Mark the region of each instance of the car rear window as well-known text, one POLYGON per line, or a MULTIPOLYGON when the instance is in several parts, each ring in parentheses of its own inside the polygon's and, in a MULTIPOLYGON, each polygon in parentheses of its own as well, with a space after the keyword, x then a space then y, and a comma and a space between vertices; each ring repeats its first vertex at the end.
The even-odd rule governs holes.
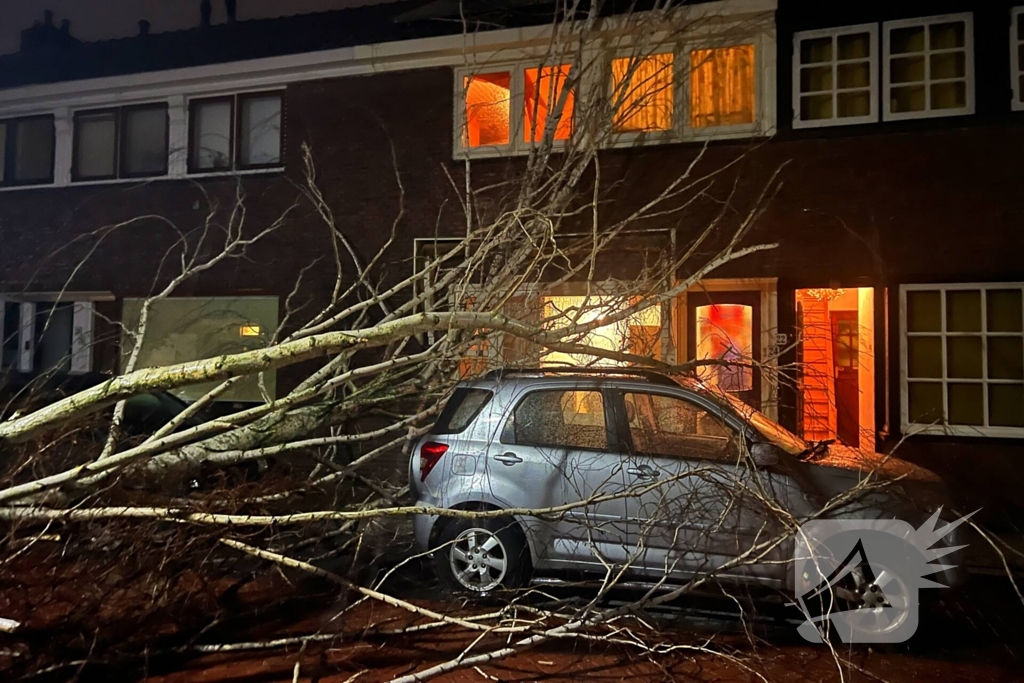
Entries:
POLYGON ((459 433, 466 429, 493 395, 491 391, 482 389, 457 388, 449 399, 433 428, 432 433, 441 435, 459 433))

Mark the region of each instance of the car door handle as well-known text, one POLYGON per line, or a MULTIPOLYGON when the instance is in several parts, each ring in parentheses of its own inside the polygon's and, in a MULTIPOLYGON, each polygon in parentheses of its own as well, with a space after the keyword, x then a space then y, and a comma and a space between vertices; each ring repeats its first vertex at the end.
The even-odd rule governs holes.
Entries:
POLYGON ((626 470, 631 475, 643 478, 658 478, 659 471, 648 466, 643 466, 639 467, 631 467, 626 470))
POLYGON ((521 457, 513 453, 510 452, 499 455, 495 455, 494 459, 508 466, 514 465, 523 461, 521 457))

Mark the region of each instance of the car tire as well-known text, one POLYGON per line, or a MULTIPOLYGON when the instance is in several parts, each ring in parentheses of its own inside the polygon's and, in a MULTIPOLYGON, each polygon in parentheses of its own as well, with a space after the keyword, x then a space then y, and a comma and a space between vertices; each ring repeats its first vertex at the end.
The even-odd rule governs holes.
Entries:
POLYGON ((515 589, 525 584, 530 574, 530 556, 525 537, 518 523, 510 517, 468 519, 454 518, 447 522, 438 535, 433 554, 436 575, 448 586, 457 592, 470 595, 483 596, 502 589, 515 589))

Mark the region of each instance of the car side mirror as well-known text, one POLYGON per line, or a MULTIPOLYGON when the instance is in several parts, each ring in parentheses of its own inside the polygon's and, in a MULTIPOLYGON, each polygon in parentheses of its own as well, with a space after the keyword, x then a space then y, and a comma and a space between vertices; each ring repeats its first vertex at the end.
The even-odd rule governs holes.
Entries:
POLYGON ((752 444, 750 451, 751 456, 755 464, 759 467, 770 467, 778 464, 779 460, 778 454, 775 447, 769 443, 759 442, 752 444))

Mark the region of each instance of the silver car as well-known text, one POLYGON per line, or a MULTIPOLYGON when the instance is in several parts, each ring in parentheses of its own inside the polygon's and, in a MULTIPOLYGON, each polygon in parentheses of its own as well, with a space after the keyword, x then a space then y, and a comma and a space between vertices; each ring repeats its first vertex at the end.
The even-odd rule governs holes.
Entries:
MULTIPOLYGON (((940 481, 933 473, 897 459, 826 443, 807 443, 728 394, 711 389, 695 379, 671 377, 644 371, 581 371, 524 370, 495 372, 456 388, 432 430, 416 445, 410 465, 410 483, 419 505, 456 510, 510 511, 507 515, 485 517, 420 515, 415 518, 416 541, 423 551, 432 550, 438 576, 455 589, 478 594, 521 585, 532 577, 564 570, 605 574, 612 566, 639 580, 683 580, 703 572, 715 572, 718 579, 751 582, 793 593, 792 538, 773 546, 756 563, 737 560, 744 551, 786 534, 777 510, 785 510, 798 520, 813 515, 827 502, 868 476, 899 482, 857 497, 830 514, 834 517, 893 518, 915 523, 945 501, 940 481)), ((949 569, 935 577, 948 585, 963 582, 962 569, 949 569)))

